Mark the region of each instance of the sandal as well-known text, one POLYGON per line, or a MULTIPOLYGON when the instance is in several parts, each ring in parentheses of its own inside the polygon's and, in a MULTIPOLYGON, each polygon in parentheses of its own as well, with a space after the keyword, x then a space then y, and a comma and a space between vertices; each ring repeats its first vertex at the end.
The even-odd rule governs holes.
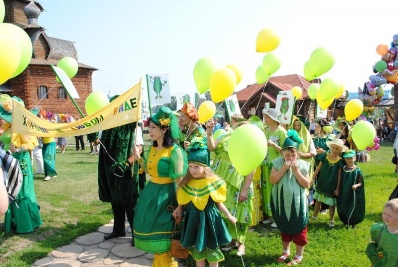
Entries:
POLYGON ((296 257, 285 265, 290 266, 291 266, 300 264, 302 261, 298 259, 296 257))
POLYGON ((336 225, 335 224, 334 221, 329 221, 329 227, 332 228, 336 225))
POLYGON ((277 262, 282 263, 280 262, 285 262, 286 260, 290 255, 286 253, 283 253, 277 260, 277 262))
POLYGON ((223 251, 230 251, 232 249, 237 247, 237 246, 236 242, 232 241, 228 244, 228 245, 220 249, 223 251))

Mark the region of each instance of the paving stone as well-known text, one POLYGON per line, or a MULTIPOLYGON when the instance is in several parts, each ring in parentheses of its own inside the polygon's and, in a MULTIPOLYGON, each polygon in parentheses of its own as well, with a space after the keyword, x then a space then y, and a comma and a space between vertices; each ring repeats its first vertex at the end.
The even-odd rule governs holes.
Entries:
POLYGON ((112 248, 115 244, 113 242, 109 241, 105 241, 101 243, 98 245, 99 248, 106 249, 112 248))
POLYGON ((152 260, 154 259, 154 254, 150 253, 147 253, 145 256, 147 259, 152 260))
POLYGON ((119 264, 115 265, 111 264, 107 264, 99 262, 95 262, 91 263, 85 263, 80 266, 83 267, 119 267, 119 264))
POLYGON ((54 259, 51 257, 47 257, 40 259, 34 262, 34 266, 45 266, 52 262, 54 259))
POLYGON ((126 236, 124 237, 115 238, 111 239, 113 243, 114 241, 115 245, 116 243, 119 244, 128 243, 126 242, 131 243, 132 237, 130 236, 126 236))
POLYGON ((112 265, 110 264, 114 265, 118 265, 124 262, 127 259, 123 259, 112 254, 110 254, 104 259, 103 263, 105 264, 112 265))
POLYGON ((94 249, 92 250, 86 251, 80 254, 77 259, 82 262, 87 263, 95 262, 96 261, 101 260, 106 257, 109 253, 107 250, 103 249, 94 249))
POLYGON ((89 245, 98 244, 104 241, 104 238, 102 233, 96 232, 95 233, 91 233, 86 235, 81 236, 76 239, 76 243, 80 244, 81 245, 89 245))
POLYGON ((108 224, 104 225, 98 228, 98 230, 99 232, 107 234, 107 233, 111 233, 113 229, 113 224, 108 224))
POLYGON ((82 263, 76 260, 68 260, 64 259, 66 260, 61 260, 55 261, 45 266, 48 267, 80 267, 82 263))
POLYGON ((145 258, 136 258, 132 259, 129 259, 124 262, 125 263, 120 264, 120 267, 143 267, 152 266, 152 261, 145 258))
POLYGON ((130 243, 126 243, 124 244, 116 245, 112 248, 111 253, 116 256, 123 258, 134 258, 145 255, 146 253, 146 252, 139 250, 134 247, 131 246, 130 243))
POLYGON ((83 252, 84 248, 79 245, 75 244, 72 244, 58 248, 55 250, 51 252, 51 255, 56 258, 68 258, 75 257, 75 259, 77 255, 83 252))

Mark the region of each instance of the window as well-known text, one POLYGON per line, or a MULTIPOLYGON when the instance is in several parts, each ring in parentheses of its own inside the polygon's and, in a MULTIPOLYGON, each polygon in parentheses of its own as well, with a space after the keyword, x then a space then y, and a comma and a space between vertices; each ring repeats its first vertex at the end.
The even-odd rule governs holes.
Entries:
POLYGON ((48 100, 48 88, 45 86, 39 86, 38 91, 38 96, 39 100, 42 99, 47 98, 48 100))
POLYGON ((58 99, 67 99, 67 95, 65 89, 66 88, 60 87, 58 89, 58 99))

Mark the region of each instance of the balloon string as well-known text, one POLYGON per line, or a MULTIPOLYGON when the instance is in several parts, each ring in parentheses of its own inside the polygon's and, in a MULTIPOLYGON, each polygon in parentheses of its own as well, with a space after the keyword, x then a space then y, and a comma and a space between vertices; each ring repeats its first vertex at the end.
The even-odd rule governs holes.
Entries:
POLYGON ((46 98, 50 91, 55 87, 56 83, 54 83, 51 87, 46 93, 34 106, 34 108, 37 108, 37 105, 40 104, 41 101, 46 98))

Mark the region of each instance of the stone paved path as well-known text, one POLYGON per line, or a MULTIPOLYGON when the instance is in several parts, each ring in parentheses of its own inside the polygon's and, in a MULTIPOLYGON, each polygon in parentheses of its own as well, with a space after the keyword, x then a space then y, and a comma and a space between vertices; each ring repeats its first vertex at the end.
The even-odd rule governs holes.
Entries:
MULTIPOLYGON (((50 253, 47 257, 36 261, 32 266, 49 267, 81 267, 85 266, 100 267, 142 267, 151 266, 153 258, 153 254, 147 253, 139 250, 131 246, 131 230, 128 226, 126 237, 116 238, 109 240, 104 240, 104 234, 112 232, 113 227, 113 223, 109 223, 99 228, 96 232, 84 235, 79 237, 71 244, 58 248, 50 253)), ((179 267, 186 267, 186 266, 179 263, 179 267)))

